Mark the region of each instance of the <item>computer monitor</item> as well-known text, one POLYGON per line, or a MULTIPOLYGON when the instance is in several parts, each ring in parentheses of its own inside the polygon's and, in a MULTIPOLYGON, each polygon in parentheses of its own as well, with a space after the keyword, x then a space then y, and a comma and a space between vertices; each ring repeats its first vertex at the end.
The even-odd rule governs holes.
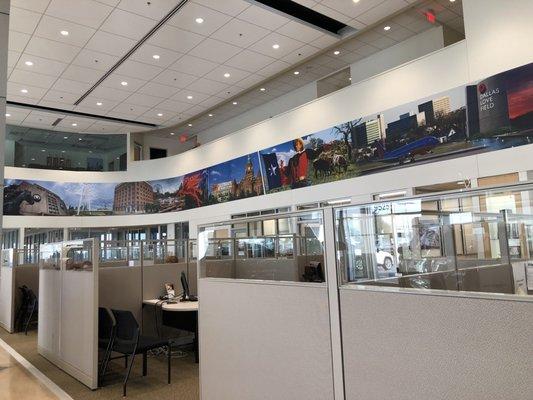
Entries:
POLYGON ((183 291, 183 295, 182 296, 181 301, 197 301, 197 300, 196 296, 194 296, 190 295, 190 292, 187 278, 185 272, 181 271, 181 283, 183 291))

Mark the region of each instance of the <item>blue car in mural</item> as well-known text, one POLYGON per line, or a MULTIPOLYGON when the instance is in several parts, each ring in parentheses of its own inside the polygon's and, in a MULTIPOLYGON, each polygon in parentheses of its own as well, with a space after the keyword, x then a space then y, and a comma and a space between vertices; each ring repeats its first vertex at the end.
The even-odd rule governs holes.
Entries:
POLYGON ((407 160, 414 161, 416 155, 421 155, 426 154, 441 143, 436 137, 432 136, 427 136, 404 145, 398 148, 384 154, 384 161, 398 161, 401 165, 407 160))

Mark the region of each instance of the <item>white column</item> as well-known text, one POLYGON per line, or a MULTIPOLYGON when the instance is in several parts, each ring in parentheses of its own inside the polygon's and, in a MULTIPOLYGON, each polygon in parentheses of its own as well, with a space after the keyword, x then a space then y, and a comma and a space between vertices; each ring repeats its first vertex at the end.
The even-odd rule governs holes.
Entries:
POLYGON ((17 241, 18 245, 18 249, 23 249, 24 247, 25 229, 24 227, 20 227, 18 230, 18 239, 17 241))
MULTIPOLYGON (((0 185, 1 189, 0 198, 0 209, 3 209, 4 168, 5 162, 5 154, 6 116, 6 97, 7 75, 8 40, 9 18, 9 14, 10 0, 0 0, 0 185)), ((0 216, 0 231, 3 226, 2 216, 0 216)))
POLYGON ((63 241, 67 241, 70 240, 69 235, 69 228, 65 228, 67 227, 63 228, 63 241))

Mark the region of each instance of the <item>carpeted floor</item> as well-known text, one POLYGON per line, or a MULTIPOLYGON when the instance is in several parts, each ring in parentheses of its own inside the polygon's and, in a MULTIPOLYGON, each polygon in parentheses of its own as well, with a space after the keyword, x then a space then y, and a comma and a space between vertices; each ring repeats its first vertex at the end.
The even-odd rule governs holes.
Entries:
MULTIPOLYGON (((142 377, 142 356, 137 357, 128 384, 127 399, 158 400, 199 400, 199 390, 198 365, 194 361, 194 353, 188 349, 186 358, 172 358, 172 382, 169 386, 166 382, 166 357, 148 357, 148 373, 147 377, 142 377)), ((103 388, 92 391, 51 363, 37 353, 37 335, 36 331, 29 332, 27 337, 23 334, 9 334, 0 328, 0 337, 56 384, 76 400, 109 399, 122 399, 122 379, 125 371, 123 359, 111 362, 110 372, 106 377, 103 388)))

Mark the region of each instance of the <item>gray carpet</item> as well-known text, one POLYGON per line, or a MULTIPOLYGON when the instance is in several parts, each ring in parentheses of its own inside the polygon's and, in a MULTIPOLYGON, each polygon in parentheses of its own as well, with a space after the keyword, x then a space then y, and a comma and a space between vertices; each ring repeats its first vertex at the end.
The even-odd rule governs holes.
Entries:
MULTIPOLYGON (((166 357, 148 357, 148 373, 147 377, 142 377, 142 356, 137 357, 128 384, 127 399, 159 400, 163 399, 178 400, 199 400, 199 392, 198 364, 194 363, 194 354, 191 350, 187 350, 187 356, 183 358, 172 358, 172 382, 169 386, 166 382, 166 357)), ((9 334, 0 328, 0 337, 56 384, 76 400, 109 399, 122 399, 122 379, 125 372, 123 360, 117 360, 110 363, 110 371, 107 375, 102 388, 92 391, 51 363, 37 353, 37 335, 36 331, 29 332, 27 337, 23 334, 9 334)))

